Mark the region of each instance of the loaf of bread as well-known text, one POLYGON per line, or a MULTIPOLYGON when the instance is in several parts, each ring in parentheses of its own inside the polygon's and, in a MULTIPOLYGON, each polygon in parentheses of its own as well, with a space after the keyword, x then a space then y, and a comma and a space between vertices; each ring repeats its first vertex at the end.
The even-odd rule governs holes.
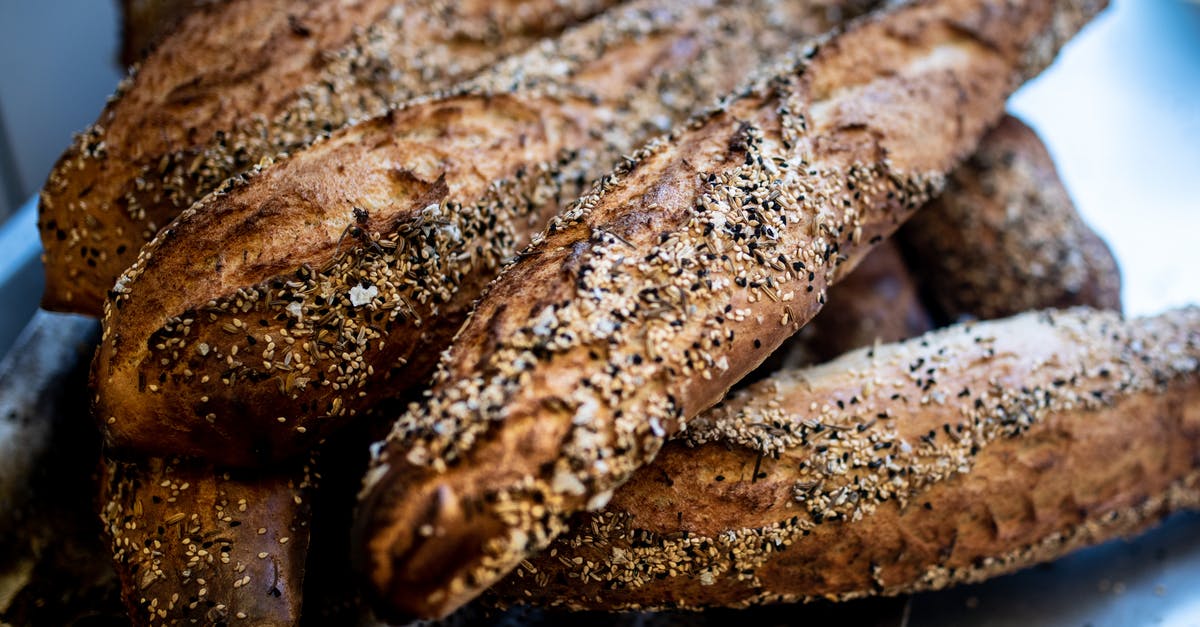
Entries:
POLYGON ((308 498, 312 482, 307 466, 247 476, 217 471, 207 464, 173 459, 151 459, 133 463, 106 460, 100 495, 101 518, 112 549, 125 605, 134 625, 209 624, 295 625, 299 620, 309 535, 310 512, 308 498))
POLYGON ((121 86, 92 127, 79 135, 51 173, 41 196, 39 225, 45 250, 47 288, 42 302, 45 308, 96 315, 118 276, 135 260, 140 248, 184 209, 227 179, 278 153, 295 150, 351 121, 375 115, 412 97, 444 89, 604 8, 612 0, 475 0, 453 3, 430 0, 242 0, 211 5, 190 13, 121 86))
MULTIPOLYGON (((780 369, 823 362, 855 348, 906 339, 930 330, 930 320, 918 296, 916 285, 892 239, 880 243, 864 260, 829 292, 828 303, 815 318, 775 352, 759 369, 766 376, 780 369)), ((349 566, 343 559, 349 518, 353 507, 352 494, 365 460, 364 433, 340 434, 333 452, 324 446, 316 465, 321 477, 321 487, 309 502, 314 510, 310 555, 306 563, 303 615, 317 624, 344 624, 363 611, 349 566)), ((381 422, 376 416, 363 416, 354 423, 368 431, 381 422)), ((261 489, 291 490, 287 483, 263 482, 261 489)), ((1035 293, 1051 299, 1050 306, 1059 300, 1052 290, 1040 289, 1035 293)), ((504 589, 515 593, 517 585, 530 586, 532 580, 524 579, 504 589)), ((655 464, 635 474, 635 484, 639 474, 655 474, 655 464)), ((998 182, 1012 184, 1020 177, 997 177, 998 182)), ((978 151, 987 151, 990 138, 985 138, 978 151)), ((998 249, 986 248, 981 253, 1003 254, 998 249)), ((209 596, 222 594, 210 584, 209 596)), ((1010 260, 1005 256, 997 260, 997 267, 1010 260)), ((214 479, 195 477, 194 484, 214 479)), ((1003 194, 1007 191, 1001 185, 993 193, 1003 194)), ((229 612, 246 610, 232 604, 229 612)), ((941 281, 936 286, 951 286, 951 281, 941 281)), ((260 505, 251 501, 248 506, 252 511, 260 505)), ((263 497, 260 501, 269 505, 273 499, 263 497)), ((175 551, 186 551, 186 546, 178 545, 175 551)), ((997 163, 993 167, 1004 168, 1007 164, 997 163)), ((292 515, 276 510, 275 515, 292 515)), ((938 294, 924 295, 936 299, 938 294)))
POLYGON ((836 267, 860 257, 940 189, 942 179, 1001 116, 1007 94, 1051 61, 1059 46, 1101 8, 1102 2, 933 0, 898 4, 808 48, 790 69, 760 83, 639 152, 563 215, 490 285, 443 358, 428 400, 401 417, 366 478, 354 548, 383 608, 399 615, 441 616, 473 597, 563 531, 569 514, 602 507, 615 487, 652 459, 666 438, 711 405, 818 310, 836 267))
POLYGON ((694 422, 685 442, 670 442, 654 463, 617 491, 606 509, 576 522, 575 530, 523 565, 494 591, 499 598, 580 608, 705 607, 912 592, 977 581, 1060 556, 1073 549, 1140 530, 1176 508, 1200 506, 1200 309, 1191 308, 1133 321, 1089 309, 1025 314, 1000 321, 962 324, 897 344, 862 349, 817 367, 781 372, 745 390, 694 422))
POLYGON ((98 413, 110 444, 123 453, 198 455, 221 466, 248 466, 297 455, 384 397, 422 386, 483 287, 563 205, 642 142, 740 84, 747 70, 765 63, 794 39, 825 30, 828 4, 769 0, 724 4, 647 0, 614 10, 495 67, 453 93, 415 101, 385 116, 352 126, 199 202, 150 244, 116 286, 97 363, 98 413))
POLYGON ((120 61, 127 66, 137 63, 169 32, 180 22, 183 17, 202 5, 229 0, 121 0, 121 46, 120 61))
MULTIPOLYGON (((106 324, 125 346, 150 345, 153 334, 138 335, 124 322, 143 312, 167 319, 160 300, 147 302, 137 296, 186 299, 203 290, 192 302, 207 305, 220 294, 243 297, 236 289, 179 281, 200 255, 226 253, 229 262, 213 261, 252 288, 278 280, 292 280, 305 266, 325 269, 338 255, 354 270, 388 238, 413 251, 428 245, 423 255, 449 258, 477 245, 448 238, 427 238, 429 227, 450 229, 429 207, 429 189, 441 185, 446 214, 469 207, 484 212, 454 224, 481 244, 496 243, 487 257, 456 260, 465 265, 451 276, 430 271, 422 293, 386 286, 380 301, 409 298, 423 320, 406 319, 408 308, 394 322, 407 336, 388 336, 404 357, 416 355, 407 370, 368 351, 381 373, 417 373, 393 382, 390 394, 421 383, 432 362, 486 278, 557 209, 558 196, 575 196, 588 169, 611 166, 621 154, 667 123, 682 119, 694 102, 706 102, 734 87, 747 67, 757 66, 793 38, 828 28, 826 9, 800 2, 755 2, 736 7, 654 1, 619 9, 499 68, 457 93, 414 104, 384 118, 352 127, 222 193, 215 210, 189 212, 143 255, 144 272, 122 286, 106 324), (498 207, 513 211, 497 232, 479 224, 498 207), (604 138, 584 136, 606 121, 613 128, 604 138), (325 220, 342 222, 316 234, 311 226, 325 220), (314 208, 309 199, 318 194, 328 202, 314 208), (560 79, 564 70, 579 78, 560 79), (255 250, 247 262, 242 250, 255 250)), ((283 396, 276 383, 249 376, 203 388, 197 379, 186 386, 148 391, 191 417, 187 403, 210 393, 240 404, 221 416, 230 428, 253 432, 246 422, 260 417, 273 428, 278 414, 295 420, 270 437, 283 440, 318 422, 309 397, 297 400, 283 396), (255 383, 265 396, 252 397, 255 383)), ((275 472, 234 477, 191 466, 170 472, 183 475, 194 492, 249 495, 240 514, 262 527, 307 530, 308 512, 287 505, 302 477, 275 472)), ((128 543, 146 539, 126 532, 126 542, 115 542, 127 603, 144 619, 151 602, 163 622, 196 618, 196 605, 164 600, 196 597, 196 580, 178 576, 169 568, 192 560, 194 548, 185 543, 163 544, 153 556, 169 576, 154 582, 151 595, 137 585, 147 557, 128 550, 128 543)), ((287 588, 276 599, 249 598, 236 577, 205 577, 206 598, 221 605, 222 616, 275 624, 293 620, 300 607, 303 554, 273 554, 271 567, 286 575, 287 588)), ((109 510, 156 497, 165 468, 158 462, 114 465, 143 481, 122 480, 122 489, 104 497, 109 510)), ((253 315, 240 309, 228 315, 211 306, 197 314, 194 335, 222 359, 231 319, 253 315)), ((134 402, 117 414, 136 420, 140 438, 168 437, 180 420, 169 408, 157 414, 134 402)), ((240 325, 248 344, 303 338, 304 326, 270 317, 268 326, 240 325)), ((346 421, 381 399, 381 377, 345 396, 349 412, 324 419, 346 421)), ((222 535, 240 556, 261 548, 264 542, 242 525, 222 535)), ((137 529, 157 529, 172 511, 154 511, 139 519, 137 529)), ((230 459, 224 448, 260 441, 245 436, 214 447, 208 459, 230 459)), ((111 407, 109 378, 99 375, 100 407, 111 407)), ((330 274, 322 285, 358 285, 353 276, 330 274)), ((292 453, 312 445, 318 432, 293 444, 292 453)), ((334 537, 326 537, 327 554, 341 548, 334 537)), ((302 533, 292 533, 291 547, 299 549, 302 533)), ((147 367, 161 367, 155 354, 147 367)))
POLYGON ((1008 116, 987 136, 980 149, 949 178, 945 194, 920 212, 901 229, 899 237, 926 291, 938 296, 929 306, 946 321, 953 321, 969 314, 984 319, 1010 316, 1032 308, 1033 303, 1056 307, 1083 306, 1120 310, 1120 272, 1110 250, 1077 213, 1048 152, 1036 134, 1016 118, 1008 116))

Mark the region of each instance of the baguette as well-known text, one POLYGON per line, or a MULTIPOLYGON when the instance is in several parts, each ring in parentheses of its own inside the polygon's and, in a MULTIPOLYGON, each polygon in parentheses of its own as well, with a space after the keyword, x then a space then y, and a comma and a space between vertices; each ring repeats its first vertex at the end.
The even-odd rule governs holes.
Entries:
POLYGON ((586 609, 739 606, 758 603, 900 594, 977 581, 1061 556, 1070 550, 1143 529, 1172 510, 1200 505, 1200 309, 1190 308, 1126 322, 1116 314, 1085 309, 1025 314, 1000 321, 958 325, 902 343, 858 350, 822 366, 782 372, 743 391, 693 423, 686 442, 669 443, 655 462, 617 491, 607 509, 577 521, 576 530, 524 564, 494 591, 497 598, 586 609))
MULTIPOLYGON (((785 343, 759 370, 765 376, 783 368, 792 368, 826 361, 850 350, 878 342, 893 342, 922 334, 930 329, 930 320, 920 300, 915 281, 906 268, 894 240, 890 239, 881 243, 850 273, 830 290, 828 303, 813 320, 785 343)), ((317 467, 321 472, 321 488, 313 501, 314 517, 309 559, 306 565, 304 615, 307 619, 342 625, 362 609, 352 601, 358 599, 348 565, 341 560, 352 502, 343 497, 360 476, 366 460, 354 442, 367 441, 362 433, 342 434, 337 438, 339 450, 330 454, 324 446, 317 467)), ((518 594, 517 584, 529 587, 532 579, 513 580, 505 590, 518 594)), ((381 421, 368 418, 356 423, 376 429, 381 421)), ((654 464, 634 475, 655 474, 654 464)), ((1020 180, 1009 176, 1005 181, 1020 180)), ((379 407, 372 414, 381 414, 379 407)), ((737 385, 749 384, 744 380, 737 385)))
POLYGON ((929 306, 944 320, 951 321, 970 315, 985 319, 1009 316, 1037 307, 1088 306, 1119 311, 1121 282, 1118 266, 1106 244, 1083 222, 1059 178, 1051 157, 1035 133, 1016 118, 1008 115, 985 139, 980 150, 950 177, 946 193, 921 211, 901 229, 899 237, 925 291, 935 296, 929 306))
POLYGON ((97 316, 116 279, 136 258, 141 247, 181 211, 222 182, 281 152, 293 151, 351 121, 378 114, 414 96, 446 88, 604 8, 612 0, 473 0, 454 4, 429 0, 244 0, 211 5, 194 11, 119 88, 93 127, 78 135, 49 176, 41 197, 39 226, 44 246, 47 284, 43 307, 97 316))
POLYGON ((250 477, 217 471, 205 464, 174 459, 151 459, 136 463, 106 460, 101 485, 101 518, 111 545, 114 564, 121 582, 122 599, 134 625, 185 624, 295 625, 299 620, 309 533, 309 496, 313 479, 307 471, 280 470, 250 477))
POLYGON ((950 0, 904 3, 811 46, 793 68, 742 93, 664 140, 652 143, 551 224, 548 230, 492 283, 441 362, 429 400, 403 414, 367 473, 354 548, 384 611, 425 616, 445 615, 490 585, 564 529, 568 514, 602 507, 613 489, 653 457, 665 439, 722 396, 820 308, 831 273, 844 261, 852 263, 938 190, 943 177, 1002 115, 1004 100, 1019 83, 1049 63, 1060 45, 1100 8, 1102 2, 993 2, 950 0))
POLYGON ((791 40, 829 26, 825 16, 830 3, 756 1, 748 4, 651 0, 619 8, 507 62, 452 93, 411 103, 377 119, 354 125, 199 202, 148 246, 118 284, 104 323, 105 338, 96 361, 97 414, 116 453, 187 454, 224 466, 255 466, 301 453, 379 400, 422 385, 486 282, 568 201, 584 191, 582 185, 653 134, 729 90, 791 40))

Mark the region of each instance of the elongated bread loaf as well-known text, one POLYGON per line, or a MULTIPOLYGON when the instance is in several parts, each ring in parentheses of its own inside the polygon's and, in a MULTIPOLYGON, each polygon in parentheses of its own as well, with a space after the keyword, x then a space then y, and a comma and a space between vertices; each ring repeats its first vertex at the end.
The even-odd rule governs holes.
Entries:
POLYGON ((1007 116, 988 134, 980 149, 950 177, 945 194, 918 213, 899 233, 907 255, 928 293, 937 295, 930 306, 948 322, 969 315, 985 319, 1009 316, 1030 309, 1037 303, 1044 307, 1089 306, 1120 311, 1120 271, 1108 247, 1079 216, 1044 145, 1034 132, 1014 117, 1007 116))
POLYGON ((1002 115, 1004 99, 1019 83, 1049 63, 1060 45, 1100 8, 1101 2, 930 1, 898 5, 810 48, 792 68, 758 85, 643 150, 565 213, 489 287, 441 363, 429 401, 402 416, 367 476, 359 517, 357 551, 383 607, 399 614, 443 615, 477 594, 563 530, 568 514, 602 507, 615 487, 652 458, 667 437, 713 403, 819 309, 832 272, 844 261, 860 257, 940 188, 940 181, 1002 115))
POLYGON ((133 463, 106 460, 100 495, 101 518, 113 551, 114 564, 121 580, 122 598, 134 625, 204 624, 293 625, 299 621, 309 534, 309 500, 312 478, 305 467, 246 476, 216 471, 209 465, 191 461, 152 459, 133 463))
POLYGON ((563 205, 584 191, 583 185, 641 143, 741 83, 747 70, 760 66, 795 38, 824 31, 829 3, 759 0, 751 3, 673 2, 652 0, 621 7, 499 66, 453 93, 414 102, 380 118, 354 125, 201 201, 151 243, 116 287, 96 368, 97 410, 109 442, 121 452, 199 455, 218 465, 247 466, 298 454, 378 400, 425 384, 437 360, 487 282, 563 205))
POLYGON ((125 81, 92 127, 78 136, 49 177, 41 197, 39 226, 45 250, 47 288, 42 302, 45 308, 98 315, 119 274, 134 262, 141 247, 180 212, 227 179, 282 151, 293 151, 351 121, 379 114, 410 97, 445 89, 531 44, 603 9, 609 0, 475 0, 453 3, 430 0, 241 0, 204 7, 184 17, 178 29, 125 81))
MULTIPOLYGON (((813 320, 785 343, 759 369, 766 376, 783 367, 790 368, 822 362, 858 347, 907 339, 930 330, 930 321, 918 295, 915 282, 906 267, 893 239, 881 243, 850 273, 830 290, 827 304, 813 320)), ((306 565, 304 615, 310 620, 337 621, 339 625, 362 609, 354 604, 359 598, 347 564, 340 558, 345 546, 345 534, 353 503, 345 498, 361 474, 365 456, 354 442, 363 440, 363 434, 342 434, 338 437, 340 451, 332 452, 323 449, 317 463, 322 486, 312 503, 315 518, 312 530, 312 553, 306 565)), ((536 586, 538 577, 520 579, 503 588, 517 600, 521 598, 520 588, 536 586)), ((997 177, 1000 185, 994 193, 1005 194, 1004 184, 1022 184, 1019 176, 997 177)), ((1049 307, 1059 301, 1051 290, 1041 289, 1035 292, 1050 299, 1049 307)), ((635 472, 635 483, 640 474, 656 475, 656 464, 635 472)), ((365 417, 357 423, 378 424, 377 417, 365 417)), ((987 151, 988 136, 978 150, 987 151)), ((1000 253, 998 249, 989 248, 980 252, 1000 253)), ((1003 256, 996 265, 1012 261, 1003 256)), ((944 281, 935 285, 948 287, 952 282, 944 281)), ((1003 162, 992 167, 1007 167, 1003 162)))
POLYGON ((859 350, 819 367, 782 372, 751 387, 694 422, 685 442, 669 443, 655 462, 618 490, 605 511, 585 516, 576 527, 495 589, 497 597, 579 608, 702 607, 912 592, 979 580, 1061 556, 1070 550, 1142 529, 1174 509, 1200 506, 1200 309, 1191 308, 1133 321, 1089 309, 1025 314, 1000 321, 960 325, 897 344, 859 350))

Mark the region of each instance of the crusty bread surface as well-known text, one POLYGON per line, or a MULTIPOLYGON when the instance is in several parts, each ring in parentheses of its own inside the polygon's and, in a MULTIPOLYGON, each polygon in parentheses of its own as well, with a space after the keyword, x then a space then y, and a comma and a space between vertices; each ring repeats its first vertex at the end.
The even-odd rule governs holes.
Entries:
POLYGON ((1092 231, 1077 212, 1049 154, 1036 134, 1015 117, 1007 116, 985 137, 980 149, 948 178, 946 192, 915 215, 901 230, 899 236, 912 267, 934 302, 929 305, 943 319, 951 322, 966 316, 987 319, 1009 316, 1037 307, 1087 306, 1121 311, 1121 278, 1117 264, 1106 244, 1092 231))
POLYGON ((523 564, 491 593, 496 599, 585 609, 696 608, 912 592, 977 581, 1061 556, 1070 550, 1139 531, 1173 510, 1200 506, 1200 310, 1191 307, 1136 321, 1089 309, 1030 313, 999 321, 961 324, 901 343, 861 349, 821 366, 780 372, 744 390, 695 421, 683 441, 669 443, 656 460, 619 489, 606 509, 576 520, 572 531, 523 564))
POLYGON ((122 598, 134 625, 216 624, 293 625, 300 621, 302 590, 309 539, 309 494, 313 481, 306 467, 248 475, 219 471, 204 463, 175 459, 149 459, 133 463, 105 460, 99 503, 104 529, 112 547, 114 564, 121 581, 122 598))
POLYGON ((668 436, 712 404, 820 308, 832 273, 845 261, 853 263, 937 191, 943 178, 1001 116, 1007 94, 1051 61, 1059 46, 1102 7, 1100 2, 997 2, 945 0, 900 4, 808 49, 792 68, 748 90, 643 150, 565 213, 489 287, 441 363, 430 398, 404 414, 367 475, 355 549, 383 607, 402 615, 441 616, 473 597, 563 531, 568 514, 603 507, 612 490, 652 458, 668 436))
POLYGON ((201 201, 146 247, 116 287, 96 368, 97 415, 117 452, 196 455, 220 465, 253 466, 301 453, 381 399, 422 385, 485 285, 565 203, 583 193, 585 183, 610 168, 640 143, 737 86, 746 75, 797 38, 826 30, 828 4, 760 0, 751 3, 667 2, 657 0, 620 7, 528 53, 503 62, 455 92, 410 103, 382 117, 354 125, 201 201))
POLYGON ((47 281, 43 307, 97 316, 117 277, 135 260, 141 247, 183 210, 226 180, 281 152, 294 151, 350 122, 375 115, 412 97, 444 89, 606 7, 606 0, 474 0, 449 4, 436 0, 242 0, 208 5, 186 15, 175 30, 124 80, 96 122, 79 136, 59 160, 42 191, 39 219, 47 281))
POLYGON ((907 267, 895 240, 891 238, 880 243, 851 271, 829 291, 826 304, 816 316, 783 344, 760 368, 770 367, 770 372, 781 369, 823 363, 851 350, 876 343, 896 342, 927 332, 933 328, 933 322, 922 299, 915 279, 907 267))
POLYGON ((127 66, 132 65, 144 58, 148 52, 190 12, 203 5, 230 0, 121 0, 121 45, 120 62, 127 66))

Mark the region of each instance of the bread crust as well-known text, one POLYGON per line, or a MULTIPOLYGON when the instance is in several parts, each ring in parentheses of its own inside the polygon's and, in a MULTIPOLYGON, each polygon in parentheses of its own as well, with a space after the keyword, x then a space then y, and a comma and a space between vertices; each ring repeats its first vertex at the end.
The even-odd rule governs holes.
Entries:
POLYGON ((618 8, 529 53, 509 59, 455 92, 415 101, 380 118, 354 125, 201 201, 152 242, 116 286, 96 367, 97 413, 110 444, 121 453, 195 455, 227 467, 261 464, 301 453, 375 403, 426 383, 435 363, 485 285, 565 203, 584 192, 583 184, 610 168, 637 145, 742 82, 747 67, 758 67, 794 38, 826 28, 825 11, 804 2, 711 3, 644 2, 618 8))
POLYGON ((910 220, 897 236, 931 300, 930 306, 943 320, 952 321, 968 316, 988 319, 1009 316, 1037 307, 1087 306, 1121 311, 1121 276, 1116 262, 1104 241, 1092 231, 1077 212, 1049 154, 1035 132, 1013 116, 1007 116, 986 136, 979 150, 948 179, 946 192, 910 220))
POLYGON ((933 322, 923 302, 914 277, 907 267, 894 237, 879 243, 861 262, 831 289, 826 304, 816 316, 783 344, 760 368, 772 366, 766 374, 782 369, 822 363, 854 349, 878 343, 895 342, 925 333, 933 328, 933 322))
POLYGON ((909 220, 892 239, 879 246, 832 292, 825 308, 766 362, 764 375, 779 369, 821 363, 880 338, 884 342, 899 341, 931 329, 930 311, 943 323, 964 319, 993 319, 1039 309, 1081 306, 1122 311, 1119 268, 1106 243, 1084 223, 1072 204, 1047 151, 1035 133, 1016 118, 1008 114, 981 141, 978 150, 949 176, 946 190, 909 220), (906 259, 900 259, 900 248, 906 249, 906 259))
POLYGON ((951 1, 904 4, 811 47, 794 69, 750 89, 663 141, 652 144, 551 224, 547 233, 491 284, 441 363, 429 401, 404 414, 366 477, 356 548, 376 593, 392 611, 441 616, 471 598, 563 530, 567 514, 601 507, 616 486, 653 457, 667 436, 710 405, 819 309, 833 269, 865 252, 940 188, 940 180, 1002 114, 1004 99, 1018 83, 1049 62, 1058 46, 1100 8, 1096 3, 971 2, 951 1))
POLYGON ((122 600, 134 625, 215 624, 293 625, 299 622, 309 534, 309 493, 314 483, 306 466, 250 475, 220 471, 202 462, 174 459, 150 459, 132 463, 104 460, 100 494, 100 516, 111 545, 114 565, 121 581, 122 600))
POLYGON ((106 295, 120 274, 133 263, 141 247, 181 211, 228 179, 279 153, 296 150, 348 123, 378 114, 413 97, 444 89, 606 7, 610 0, 473 0, 453 4, 429 0, 247 0, 209 5, 192 12, 121 85, 94 125, 76 137, 49 177, 41 195, 39 226, 45 250, 47 286, 43 307, 99 316, 106 295))
MULTIPOLYGON (((931 330, 931 323, 918 294, 916 283, 907 269, 894 238, 883 241, 830 291, 829 301, 817 316, 775 352, 760 368, 764 377, 784 368, 790 369, 824 362, 856 348, 911 338, 931 330)), ((365 463, 365 447, 354 443, 371 441, 362 434, 338 438, 340 450, 331 453, 325 446, 317 462, 323 488, 313 500, 314 516, 311 550, 305 581, 304 615, 308 620, 341 621, 361 610, 361 599, 350 575, 349 565, 339 559, 353 503, 338 495, 346 495, 358 481, 365 463)), ((549 576, 571 578, 571 571, 555 566, 555 561, 542 558, 530 561, 537 573, 526 572, 507 579, 489 601, 520 602, 526 590, 549 576)), ((635 473, 633 481, 637 484, 639 475, 662 478, 657 462, 635 473)), ((528 601, 536 606, 548 603, 549 595, 535 593, 528 601)), ((656 503, 670 498, 669 491, 661 487, 664 493, 643 501, 656 503)), ((627 534, 637 525, 637 513, 628 513, 627 534)), ((710 471, 702 468, 677 469, 672 474, 710 471)), ((559 541, 551 550, 570 559, 559 541)), ((381 423, 377 418, 355 421, 365 425, 381 423)), ((577 520, 570 538, 580 538, 577 520)), ((616 502, 625 502, 618 490, 616 502)), ((680 445, 667 444, 667 452, 680 445)), ((568 598, 564 603, 569 608, 573 602, 568 598)), ((1020 179, 1005 177, 1002 182, 1020 179)), ((613 545, 608 537, 601 540, 613 545)), ((1002 186, 996 193, 1006 193, 1002 186)), ((752 383, 744 380, 738 386, 752 383)))
POLYGON ((121 0, 121 47, 120 62, 128 67, 138 62, 159 42, 164 35, 174 29, 181 19, 195 9, 206 4, 229 1, 227 0, 121 0))
POLYGON ((958 325, 898 344, 862 349, 817 367, 782 372, 745 390, 694 423, 685 440, 668 444, 655 462, 617 491, 607 509, 579 520, 575 528, 494 590, 498 598, 582 609, 692 608, 905 593, 977 581, 1061 556, 1070 550, 1141 530, 1175 509, 1200 506, 1200 309, 1189 308, 1135 321, 1088 309, 1024 314, 1000 321, 958 325))

